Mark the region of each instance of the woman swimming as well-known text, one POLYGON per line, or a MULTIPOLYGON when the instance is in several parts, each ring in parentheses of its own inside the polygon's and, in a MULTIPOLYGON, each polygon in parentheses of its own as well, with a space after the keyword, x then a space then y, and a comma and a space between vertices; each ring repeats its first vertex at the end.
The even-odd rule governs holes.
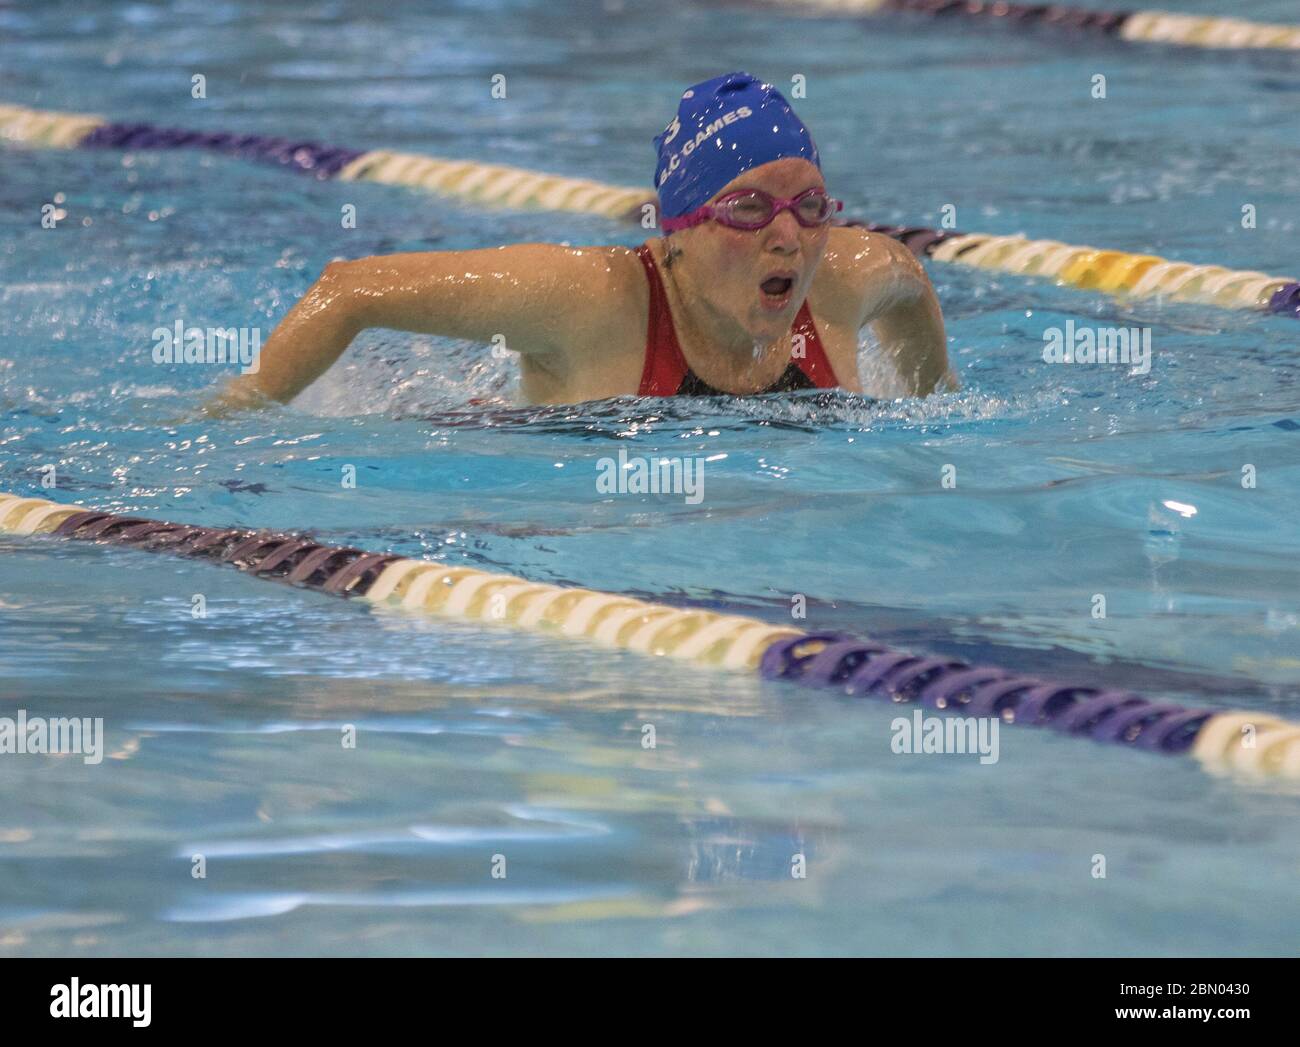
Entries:
POLYGON ((664 235, 635 248, 519 244, 479 250, 399 254, 333 262, 266 340, 256 372, 237 377, 207 405, 212 412, 272 400, 289 401, 326 371, 363 329, 384 328, 504 344, 520 356, 522 395, 531 403, 567 403, 626 395, 744 395, 818 387, 863 391, 857 367, 858 333, 868 323, 911 395, 927 395, 949 377, 941 309, 923 268, 905 247, 885 236, 830 223, 841 204, 827 196, 814 141, 780 92, 745 73, 733 73, 698 84, 684 92, 674 121, 657 138, 656 182, 664 235))

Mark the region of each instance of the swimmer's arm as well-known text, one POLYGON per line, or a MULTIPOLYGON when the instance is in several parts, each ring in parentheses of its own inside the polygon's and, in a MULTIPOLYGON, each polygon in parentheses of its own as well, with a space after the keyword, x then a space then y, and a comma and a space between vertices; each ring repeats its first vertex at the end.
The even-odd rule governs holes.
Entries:
POLYGON ((535 356, 563 353, 572 341, 573 324, 599 304, 612 272, 608 251, 544 244, 522 244, 482 250, 393 254, 332 263, 273 331, 259 355, 255 372, 238 376, 204 406, 208 413, 292 399, 328 370, 361 331, 376 327, 485 342, 501 335, 508 349, 535 356))
POLYGON ((937 390, 954 391, 958 388, 956 376, 950 369, 946 347, 946 338, 941 309, 932 285, 923 267, 907 247, 889 238, 886 253, 890 278, 878 284, 882 291, 869 306, 863 322, 870 324, 882 350, 891 360, 911 395, 924 396, 937 390))
POLYGON ((906 387, 907 395, 927 395, 937 389, 956 390, 956 378, 949 368, 942 316, 935 293, 921 265, 906 247, 892 238, 857 227, 836 227, 832 229, 823 263, 831 292, 823 306, 824 312, 842 317, 855 334, 868 325, 906 387))
POLYGON ((233 379, 203 404, 203 411, 213 416, 235 409, 265 406, 274 401, 288 402, 327 370, 365 326, 356 299, 357 289, 345 274, 345 267, 354 263, 330 262, 317 280, 274 329, 254 361, 252 370, 233 379))

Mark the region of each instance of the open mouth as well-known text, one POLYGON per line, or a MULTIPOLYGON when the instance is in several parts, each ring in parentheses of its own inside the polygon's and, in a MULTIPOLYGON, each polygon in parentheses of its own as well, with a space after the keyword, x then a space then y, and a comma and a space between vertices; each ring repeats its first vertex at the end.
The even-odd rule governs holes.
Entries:
POLYGON ((793 289, 795 281, 793 277, 776 275, 769 277, 761 282, 760 287, 765 305, 773 307, 783 306, 788 300, 793 289))

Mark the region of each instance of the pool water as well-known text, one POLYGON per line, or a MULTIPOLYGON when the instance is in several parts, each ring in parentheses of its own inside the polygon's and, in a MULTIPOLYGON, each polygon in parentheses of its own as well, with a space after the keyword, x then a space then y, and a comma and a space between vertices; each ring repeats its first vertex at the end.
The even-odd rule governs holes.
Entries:
MULTIPOLYGON (((896 399, 868 339, 861 356, 873 396, 513 407, 513 365, 479 346, 372 331, 293 406, 224 421, 175 421, 229 370, 153 363, 154 327, 273 325, 332 257, 542 241, 635 244, 642 231, 588 216, 484 211, 395 187, 320 182, 214 155, 0 149, 0 489, 181 522, 307 529, 323 540, 789 622, 796 595, 808 601, 801 627, 845 629, 895 644, 1217 708, 1252 708, 1300 719, 1300 326, 1279 316, 1103 297, 1000 274, 930 263, 963 390, 922 401, 896 399), (1151 329, 1151 369, 1042 362, 1043 332, 1068 322, 1151 329), (598 461, 618 454, 707 458, 704 499, 597 492, 598 461), (42 230, 40 205, 54 201, 68 217, 42 230)), ((997 761, 891 753, 892 708, 557 640, 404 616, 189 561, 48 538, 0 539, 0 714, 103 716, 106 759, 0 757, 0 951, 22 954, 1293 954, 1299 909, 1296 792, 1210 777, 1195 764, 1008 727, 997 761)), ((0 10, 0 101, 174 126, 254 132, 497 162, 629 185, 648 184, 656 135, 686 84, 734 68, 809 87, 798 107, 818 138, 830 187, 855 217, 937 226, 951 204, 958 229, 1059 239, 1296 277, 1300 60, 1288 55, 1223 55, 919 19, 803 19, 747 7, 527 2, 371 5, 336 3, 57 4, 0 10), (493 74, 507 76, 507 100, 488 97, 493 74), (1094 74, 1107 77, 1107 99, 1089 97, 1094 74)), ((1293 5, 1161 1, 1164 8, 1294 21, 1293 5)))

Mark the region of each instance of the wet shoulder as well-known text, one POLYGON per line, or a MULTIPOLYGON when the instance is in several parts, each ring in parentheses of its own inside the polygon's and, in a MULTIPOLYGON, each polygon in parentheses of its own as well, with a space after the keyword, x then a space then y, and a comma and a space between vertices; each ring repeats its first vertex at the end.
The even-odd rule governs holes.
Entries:
POLYGON ((586 293, 579 291, 566 310, 571 321, 566 354, 569 368, 608 370, 638 370, 644 350, 646 323, 649 299, 644 271, 634 249, 620 246, 582 248, 588 264, 584 282, 586 293))
POLYGON ((642 346, 649 306, 649 290, 644 268, 635 247, 610 246, 601 248, 607 272, 605 298, 607 305, 603 319, 609 337, 616 340, 626 340, 638 347, 642 346), (636 336, 627 340, 619 337, 630 332, 636 336))
POLYGON ((891 281, 899 251, 907 252, 907 248, 885 235, 870 232, 860 227, 833 227, 829 232, 826 250, 809 293, 809 302, 815 317, 824 316, 838 323, 853 323, 862 317, 865 305, 873 296, 873 290, 884 292, 891 281))

